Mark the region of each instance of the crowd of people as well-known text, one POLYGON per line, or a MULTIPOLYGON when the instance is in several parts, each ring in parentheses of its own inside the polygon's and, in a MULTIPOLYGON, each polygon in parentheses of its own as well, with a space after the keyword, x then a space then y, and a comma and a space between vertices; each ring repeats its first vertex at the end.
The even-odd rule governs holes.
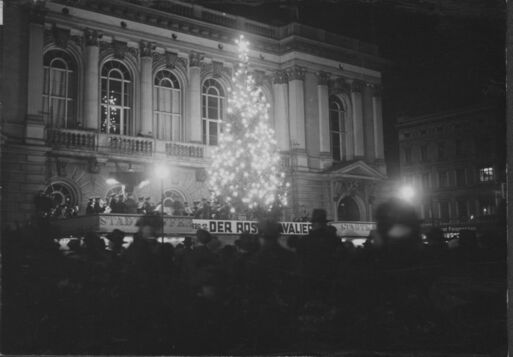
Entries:
POLYGON ((160 201, 156 204, 150 195, 146 197, 141 196, 136 199, 132 194, 114 194, 110 196, 105 200, 100 197, 93 197, 89 199, 86 209, 86 214, 98 214, 102 213, 107 214, 158 214, 162 213, 167 216, 187 216, 199 219, 230 219, 234 218, 228 206, 218 200, 212 202, 204 198, 199 201, 194 201, 192 205, 187 202, 182 202, 181 200, 173 199, 169 193, 165 194, 163 202, 163 209, 160 201))
POLYGON ((54 239, 54 233, 45 220, 19 231, 7 232, 3 251, 3 353, 44 354, 252 354, 275 353, 281 354, 355 350, 377 351, 432 350, 483 353, 504 353, 506 344, 505 267, 505 239, 478 239, 473 232, 461 232, 459 248, 449 249, 439 229, 429 232, 426 243, 420 239, 420 226, 413 210, 402 202, 391 201, 378 208, 376 215, 377 227, 362 248, 337 237, 335 229, 328 224, 325 210, 315 209, 310 217, 312 229, 308 236, 281 237, 280 226, 273 218, 260 221, 258 235, 242 234, 234 245, 224 244, 222 240, 201 229, 175 246, 157 240, 161 217, 157 215, 143 215, 138 222, 139 231, 126 249, 123 232, 116 230, 107 235, 108 243, 91 231, 81 240, 71 240, 67 251, 60 250, 54 239))

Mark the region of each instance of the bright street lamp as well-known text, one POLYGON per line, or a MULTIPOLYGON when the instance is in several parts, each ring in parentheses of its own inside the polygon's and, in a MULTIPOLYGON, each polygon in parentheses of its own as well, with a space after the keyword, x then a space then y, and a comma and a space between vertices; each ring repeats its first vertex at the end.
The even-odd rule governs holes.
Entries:
POLYGON ((415 194, 415 190, 410 186, 402 186, 399 190, 399 197, 404 200, 409 202, 414 198, 415 194))
POLYGON ((155 167, 155 175, 161 182, 161 200, 160 204, 161 212, 161 227, 162 241, 162 245, 164 242, 164 180, 169 176, 170 172, 169 168, 162 164, 160 164, 155 167))
POLYGON ((107 180, 106 178, 106 183, 109 185, 114 185, 119 184, 119 181, 114 178, 108 178, 107 180))

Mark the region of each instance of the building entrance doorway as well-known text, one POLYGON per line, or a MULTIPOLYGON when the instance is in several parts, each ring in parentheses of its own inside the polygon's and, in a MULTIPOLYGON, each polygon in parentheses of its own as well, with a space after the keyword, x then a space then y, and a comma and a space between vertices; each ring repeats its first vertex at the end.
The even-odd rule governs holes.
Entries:
POLYGON ((352 197, 347 196, 340 200, 337 209, 337 221, 360 221, 361 219, 360 215, 360 211, 356 202, 352 197))

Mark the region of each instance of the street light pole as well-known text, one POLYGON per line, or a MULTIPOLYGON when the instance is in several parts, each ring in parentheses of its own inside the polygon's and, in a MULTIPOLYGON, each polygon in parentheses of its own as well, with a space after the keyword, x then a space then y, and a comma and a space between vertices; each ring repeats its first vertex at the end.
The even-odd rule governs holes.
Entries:
POLYGON ((164 243, 164 181, 169 175, 169 168, 163 164, 160 165, 156 167, 155 168, 155 174, 158 179, 160 179, 161 185, 161 191, 160 189, 161 197, 160 204, 161 208, 160 210, 162 222, 161 221, 162 239, 162 243, 164 243))
POLYGON ((162 177, 161 182, 161 232, 162 236, 161 239, 163 245, 164 243, 164 201, 164 180, 162 177))

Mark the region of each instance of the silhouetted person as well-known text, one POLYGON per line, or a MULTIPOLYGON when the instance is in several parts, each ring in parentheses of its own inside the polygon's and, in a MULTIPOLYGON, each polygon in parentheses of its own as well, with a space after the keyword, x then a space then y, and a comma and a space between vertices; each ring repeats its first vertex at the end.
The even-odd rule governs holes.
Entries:
POLYGON ((329 289, 334 275, 336 264, 336 253, 337 249, 341 244, 340 239, 337 237, 335 228, 327 225, 328 221, 325 209, 314 209, 310 220, 312 224, 312 228, 308 236, 298 241, 297 247, 297 251, 300 262, 300 273, 304 280, 303 292, 307 295, 318 293, 322 294, 326 293, 326 289, 329 289))

